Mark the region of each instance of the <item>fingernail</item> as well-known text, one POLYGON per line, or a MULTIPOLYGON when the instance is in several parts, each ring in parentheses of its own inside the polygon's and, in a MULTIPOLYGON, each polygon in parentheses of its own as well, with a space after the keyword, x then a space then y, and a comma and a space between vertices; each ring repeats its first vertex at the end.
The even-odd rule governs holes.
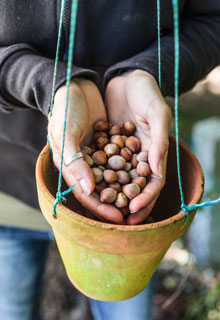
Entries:
POLYGON ((85 179, 81 179, 80 182, 82 188, 84 192, 88 195, 92 194, 91 193, 91 190, 90 192, 89 186, 86 180, 85 179))
POLYGON ((160 160, 158 166, 158 174, 161 179, 163 176, 163 160, 160 160))

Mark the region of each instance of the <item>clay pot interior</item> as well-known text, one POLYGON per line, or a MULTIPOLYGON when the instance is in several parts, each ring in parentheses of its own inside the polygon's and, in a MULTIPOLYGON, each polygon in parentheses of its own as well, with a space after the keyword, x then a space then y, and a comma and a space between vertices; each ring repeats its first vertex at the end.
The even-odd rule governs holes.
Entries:
MULTIPOLYGON (((169 218, 179 213, 181 203, 178 182, 176 160, 176 144, 174 138, 170 138, 167 168, 167 174, 166 183, 151 214, 155 222, 158 222, 169 218)), ((193 155, 184 145, 180 144, 181 174, 185 203, 188 204, 194 203, 194 201, 198 201, 203 183, 201 172, 201 168, 195 157, 193 155)), ((47 162, 42 168, 42 176, 45 177, 44 182, 49 192, 55 197, 57 190, 58 173, 55 172, 51 162, 47 162)), ((65 206, 74 211, 74 212, 92 219, 97 220, 97 218, 86 209, 76 200, 72 194, 68 194, 65 206)), ((62 191, 68 188, 63 181, 62 191)))

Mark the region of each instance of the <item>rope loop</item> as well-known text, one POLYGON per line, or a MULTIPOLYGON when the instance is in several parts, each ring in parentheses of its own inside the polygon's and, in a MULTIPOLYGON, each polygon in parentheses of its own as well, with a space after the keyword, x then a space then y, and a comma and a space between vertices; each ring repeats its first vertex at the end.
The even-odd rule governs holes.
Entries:
POLYGON ((62 192, 61 191, 57 191, 56 196, 56 198, 53 204, 53 216, 56 217, 56 206, 59 202, 60 203, 66 202, 67 198, 66 200, 65 195, 66 195, 74 190, 75 184, 74 185, 70 187, 66 190, 62 192))

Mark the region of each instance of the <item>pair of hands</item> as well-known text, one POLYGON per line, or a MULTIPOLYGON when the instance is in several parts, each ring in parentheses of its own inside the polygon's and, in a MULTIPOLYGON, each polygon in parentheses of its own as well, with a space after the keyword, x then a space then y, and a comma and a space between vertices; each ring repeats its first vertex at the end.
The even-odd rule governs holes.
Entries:
MULTIPOLYGON (((107 119, 113 124, 121 124, 126 121, 133 121, 137 126, 136 135, 141 140, 141 150, 149 150, 149 162, 152 172, 149 178, 146 186, 138 196, 131 201, 129 206, 131 213, 127 218, 126 223, 130 225, 140 223, 149 215, 165 183, 169 133, 171 118, 171 111, 161 94, 156 81, 152 75, 142 70, 137 70, 114 78, 108 83, 105 94, 105 107, 99 91, 95 84, 89 80, 81 79, 75 79, 71 81, 69 96, 69 100, 65 143, 64 150, 64 160, 80 151, 82 145, 90 145, 92 137, 92 127, 95 122, 102 119, 107 119)), ((75 198, 102 220, 119 224, 123 224, 123 216, 120 210, 109 204, 102 203, 99 199, 99 196, 94 192, 95 184, 92 172, 87 163, 82 159, 78 159, 67 166, 63 165, 63 177, 68 186, 76 185, 73 191, 75 198)), ((49 121, 48 132, 53 152, 55 166, 59 169, 61 152, 66 94, 66 86, 62 86, 56 92, 54 101, 53 114, 49 121)))

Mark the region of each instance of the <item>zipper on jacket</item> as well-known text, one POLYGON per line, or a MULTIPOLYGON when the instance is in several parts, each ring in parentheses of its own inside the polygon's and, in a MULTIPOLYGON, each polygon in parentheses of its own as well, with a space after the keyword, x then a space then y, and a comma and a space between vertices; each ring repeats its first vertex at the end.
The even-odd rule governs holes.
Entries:
POLYGON ((68 55, 69 37, 70 30, 70 26, 71 8, 71 0, 66 0, 65 3, 64 8, 63 25, 63 32, 64 44, 64 48, 63 61, 67 61, 68 55))

